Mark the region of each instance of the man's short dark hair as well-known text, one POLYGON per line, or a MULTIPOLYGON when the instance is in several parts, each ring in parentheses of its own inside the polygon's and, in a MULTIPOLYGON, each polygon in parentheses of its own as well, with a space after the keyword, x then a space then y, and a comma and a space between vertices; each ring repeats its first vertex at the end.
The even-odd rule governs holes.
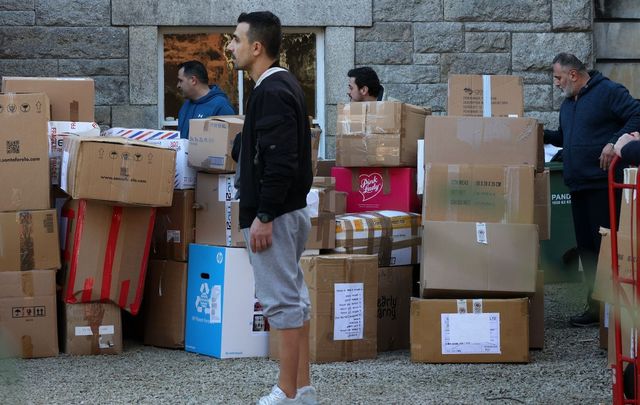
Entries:
POLYGON ((379 79, 376 73, 372 68, 368 67, 360 67, 349 70, 347 76, 355 79, 355 83, 359 89, 364 86, 368 86, 368 92, 370 96, 377 97, 381 90, 381 87, 379 79))
POLYGON ((265 48, 267 56, 274 58, 279 58, 282 36, 281 23, 279 18, 274 14, 268 11, 258 11, 260 12, 241 13, 238 19, 238 23, 245 23, 249 24, 248 38, 250 42, 260 42, 265 48))
POLYGON ((178 70, 183 68, 185 77, 195 76, 200 83, 207 84, 209 83, 207 71, 205 67, 202 63, 198 61, 193 60, 189 61, 179 64, 178 70))
POLYGON ((575 69, 579 72, 583 73, 587 72, 586 65, 574 55, 569 53, 558 53, 554 58, 552 64, 556 64, 557 63, 563 67, 568 68, 571 70, 575 69))

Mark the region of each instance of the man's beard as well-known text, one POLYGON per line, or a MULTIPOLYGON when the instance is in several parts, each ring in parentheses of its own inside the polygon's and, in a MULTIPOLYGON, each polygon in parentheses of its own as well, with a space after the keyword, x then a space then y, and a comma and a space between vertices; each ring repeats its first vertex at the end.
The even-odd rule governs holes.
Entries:
POLYGON ((574 97, 573 87, 571 84, 567 84, 567 85, 563 90, 561 87, 562 96, 566 98, 570 98, 574 97))

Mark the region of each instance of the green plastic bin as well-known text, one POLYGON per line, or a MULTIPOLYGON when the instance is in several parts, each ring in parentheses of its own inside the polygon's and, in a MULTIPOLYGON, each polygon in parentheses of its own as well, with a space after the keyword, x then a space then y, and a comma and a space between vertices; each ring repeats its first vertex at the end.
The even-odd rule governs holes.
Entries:
POLYGON ((551 227, 550 240, 541 241, 540 248, 540 267, 545 273, 545 283, 572 281, 577 281, 581 279, 581 275, 578 270, 579 266, 571 208, 571 199, 569 190, 565 185, 563 179, 563 164, 559 162, 549 162, 544 165, 550 170, 551 227))

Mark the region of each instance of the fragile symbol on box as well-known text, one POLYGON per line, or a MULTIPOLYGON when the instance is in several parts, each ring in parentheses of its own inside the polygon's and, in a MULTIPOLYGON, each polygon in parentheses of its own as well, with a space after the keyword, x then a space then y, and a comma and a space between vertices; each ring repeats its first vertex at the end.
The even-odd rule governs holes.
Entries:
POLYGON ((27 307, 12 307, 12 318, 23 318, 42 317, 46 317, 46 306, 29 306, 27 307))

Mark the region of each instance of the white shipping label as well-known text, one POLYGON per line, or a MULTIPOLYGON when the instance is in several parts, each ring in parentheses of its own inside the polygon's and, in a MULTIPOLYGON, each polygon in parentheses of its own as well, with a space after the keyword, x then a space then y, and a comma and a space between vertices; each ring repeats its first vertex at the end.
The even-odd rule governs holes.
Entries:
POLYGON ((92 334, 91 327, 89 326, 76 326, 75 329, 75 336, 91 336, 92 334))
POLYGON ((334 340, 350 340, 363 339, 364 323, 364 288, 363 283, 336 283, 334 286, 334 340))
POLYGON ((115 330, 114 325, 100 325, 99 328, 99 334, 102 335, 114 334, 115 332, 115 330))
POLYGON ((167 230, 167 237, 166 241, 169 242, 177 243, 177 244, 181 243, 181 235, 180 230, 167 230))
POLYGON ((442 354, 501 354, 500 339, 500 313, 465 314, 447 313, 441 315, 441 330, 442 354))
MULTIPOLYGON (((89 336, 93 335, 92 331, 90 326, 75 326, 75 336, 89 336)), ((115 332, 114 325, 100 325, 98 331, 100 335, 106 335, 111 334, 112 336, 115 332)))
POLYGON ((488 244, 488 239, 487 234, 486 223, 476 223, 476 231, 477 243, 486 244, 488 244))
POLYGON ((69 152, 67 151, 63 151, 62 158, 61 167, 60 182, 60 186, 63 190, 68 191, 67 184, 68 167, 69 161, 69 152))

